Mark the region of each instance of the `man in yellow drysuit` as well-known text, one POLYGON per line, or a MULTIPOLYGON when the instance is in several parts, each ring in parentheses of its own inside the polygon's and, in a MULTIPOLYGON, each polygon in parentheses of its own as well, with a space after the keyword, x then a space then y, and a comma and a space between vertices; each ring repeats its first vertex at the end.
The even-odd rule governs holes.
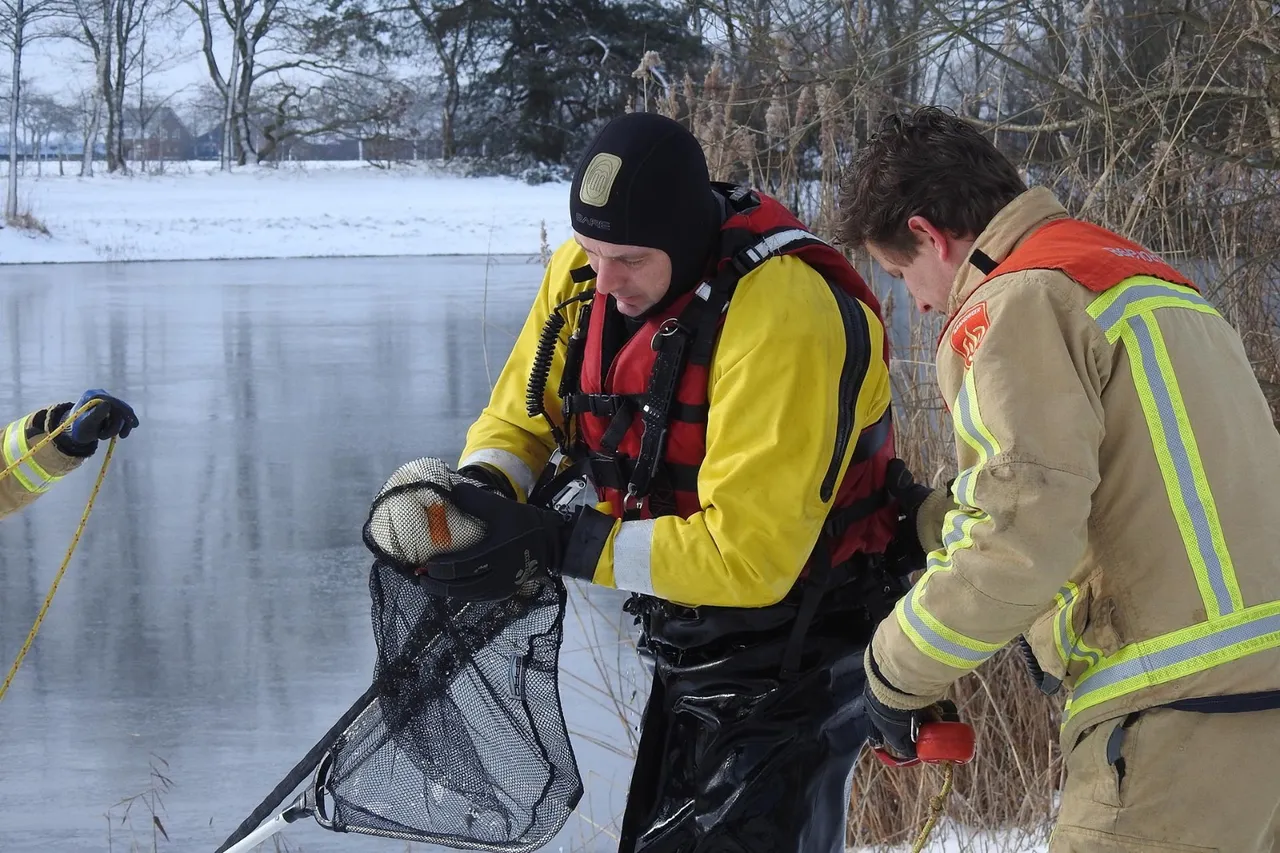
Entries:
POLYGON ((635 593, 627 605, 642 624, 642 643, 655 657, 655 673, 618 846, 621 853, 844 853, 850 772, 869 730, 860 703, 862 651, 870 630, 903 590, 882 556, 900 521, 884 485, 893 457, 887 348, 877 301, 845 258, 806 230, 780 203, 750 188, 710 182, 702 148, 682 125, 654 114, 635 113, 612 120, 588 147, 572 184, 569 211, 575 235, 555 251, 526 323, 484 410, 470 429, 456 473, 438 460, 418 460, 393 476, 375 504, 369 528, 383 556, 411 570, 434 593, 462 598, 510 596, 526 579, 547 571, 635 593), (562 453, 568 461, 540 478, 548 460, 562 453), (550 508, 577 501, 569 520, 550 508))

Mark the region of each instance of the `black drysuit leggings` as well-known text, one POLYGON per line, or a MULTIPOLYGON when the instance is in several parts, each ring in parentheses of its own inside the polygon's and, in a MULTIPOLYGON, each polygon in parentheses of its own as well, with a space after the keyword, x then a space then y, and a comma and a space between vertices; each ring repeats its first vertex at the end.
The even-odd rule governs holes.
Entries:
POLYGON ((868 616, 847 611, 821 613, 807 632, 801 666, 792 680, 778 677, 791 623, 763 633, 751 632, 703 647, 677 649, 665 645, 659 636, 663 629, 678 635, 684 626, 667 621, 647 641, 654 657, 654 682, 642 722, 641 736, 620 837, 620 853, 844 853, 851 772, 871 727, 863 707, 863 652, 875 625, 868 616))

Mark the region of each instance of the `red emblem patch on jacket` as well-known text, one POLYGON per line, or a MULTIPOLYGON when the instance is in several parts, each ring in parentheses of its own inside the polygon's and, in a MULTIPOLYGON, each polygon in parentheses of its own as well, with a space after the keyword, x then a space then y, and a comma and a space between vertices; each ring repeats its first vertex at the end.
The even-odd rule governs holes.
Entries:
POLYGON ((973 359, 990 325, 985 300, 970 308, 957 318, 950 336, 950 345, 963 359, 966 369, 971 367, 973 359))

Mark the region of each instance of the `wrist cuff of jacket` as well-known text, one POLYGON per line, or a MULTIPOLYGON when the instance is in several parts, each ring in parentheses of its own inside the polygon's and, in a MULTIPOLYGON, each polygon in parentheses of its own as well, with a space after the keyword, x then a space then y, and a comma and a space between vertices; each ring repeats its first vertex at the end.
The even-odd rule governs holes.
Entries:
POLYGON ((518 500, 517 494, 514 487, 505 474, 495 466, 482 462, 475 462, 462 467, 455 472, 460 475, 469 477, 479 482, 483 485, 512 500, 518 500))
MULTIPOLYGON (((50 433, 59 426, 64 418, 72 411, 74 404, 67 401, 36 413, 32 418, 27 430, 27 436, 29 443, 34 436, 50 433)), ((97 440, 87 443, 76 442, 70 437, 70 428, 54 438, 53 443, 56 449, 68 456, 76 458, 87 458, 94 455, 98 444, 97 440)))
POLYGON ((566 548, 561 571, 562 575, 589 581, 593 580, 598 562, 614 526, 615 519, 590 507, 583 507, 573 525, 566 548))
POLYGON ((950 490, 933 489, 917 509, 916 522, 916 534, 923 550, 927 553, 940 548, 942 544, 942 526, 940 519, 944 517, 943 508, 950 503, 950 490))
POLYGON ((888 708, 907 711, 925 708, 935 703, 940 697, 923 697, 902 691, 889 682, 880 669, 872 650, 873 644, 868 644, 864 657, 864 668, 868 686, 875 698, 888 708))

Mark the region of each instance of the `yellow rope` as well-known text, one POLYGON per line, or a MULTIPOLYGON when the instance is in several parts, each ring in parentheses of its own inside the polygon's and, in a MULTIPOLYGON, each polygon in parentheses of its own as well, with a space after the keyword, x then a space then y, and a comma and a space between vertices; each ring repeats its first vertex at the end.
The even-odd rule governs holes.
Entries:
POLYGON ((938 794, 930 799, 929 816, 921 830, 913 846, 912 853, 921 853, 925 846, 939 818, 944 812, 946 800, 952 788, 954 762, 947 761, 944 766, 944 779, 942 787, 938 794))
MULTIPOLYGON (((23 644, 19 653, 0 687, 0 701, 4 697, 34 640, 51 604, 52 600, 84 530, 98 492, 105 477, 117 440, 114 436, 109 443, 98 475, 66 554, 40 609, 36 619, 23 644)), ((0 473, 0 481, 45 446, 66 429, 84 413, 101 402, 95 398, 66 417, 60 425, 21 457, 0 473)))

